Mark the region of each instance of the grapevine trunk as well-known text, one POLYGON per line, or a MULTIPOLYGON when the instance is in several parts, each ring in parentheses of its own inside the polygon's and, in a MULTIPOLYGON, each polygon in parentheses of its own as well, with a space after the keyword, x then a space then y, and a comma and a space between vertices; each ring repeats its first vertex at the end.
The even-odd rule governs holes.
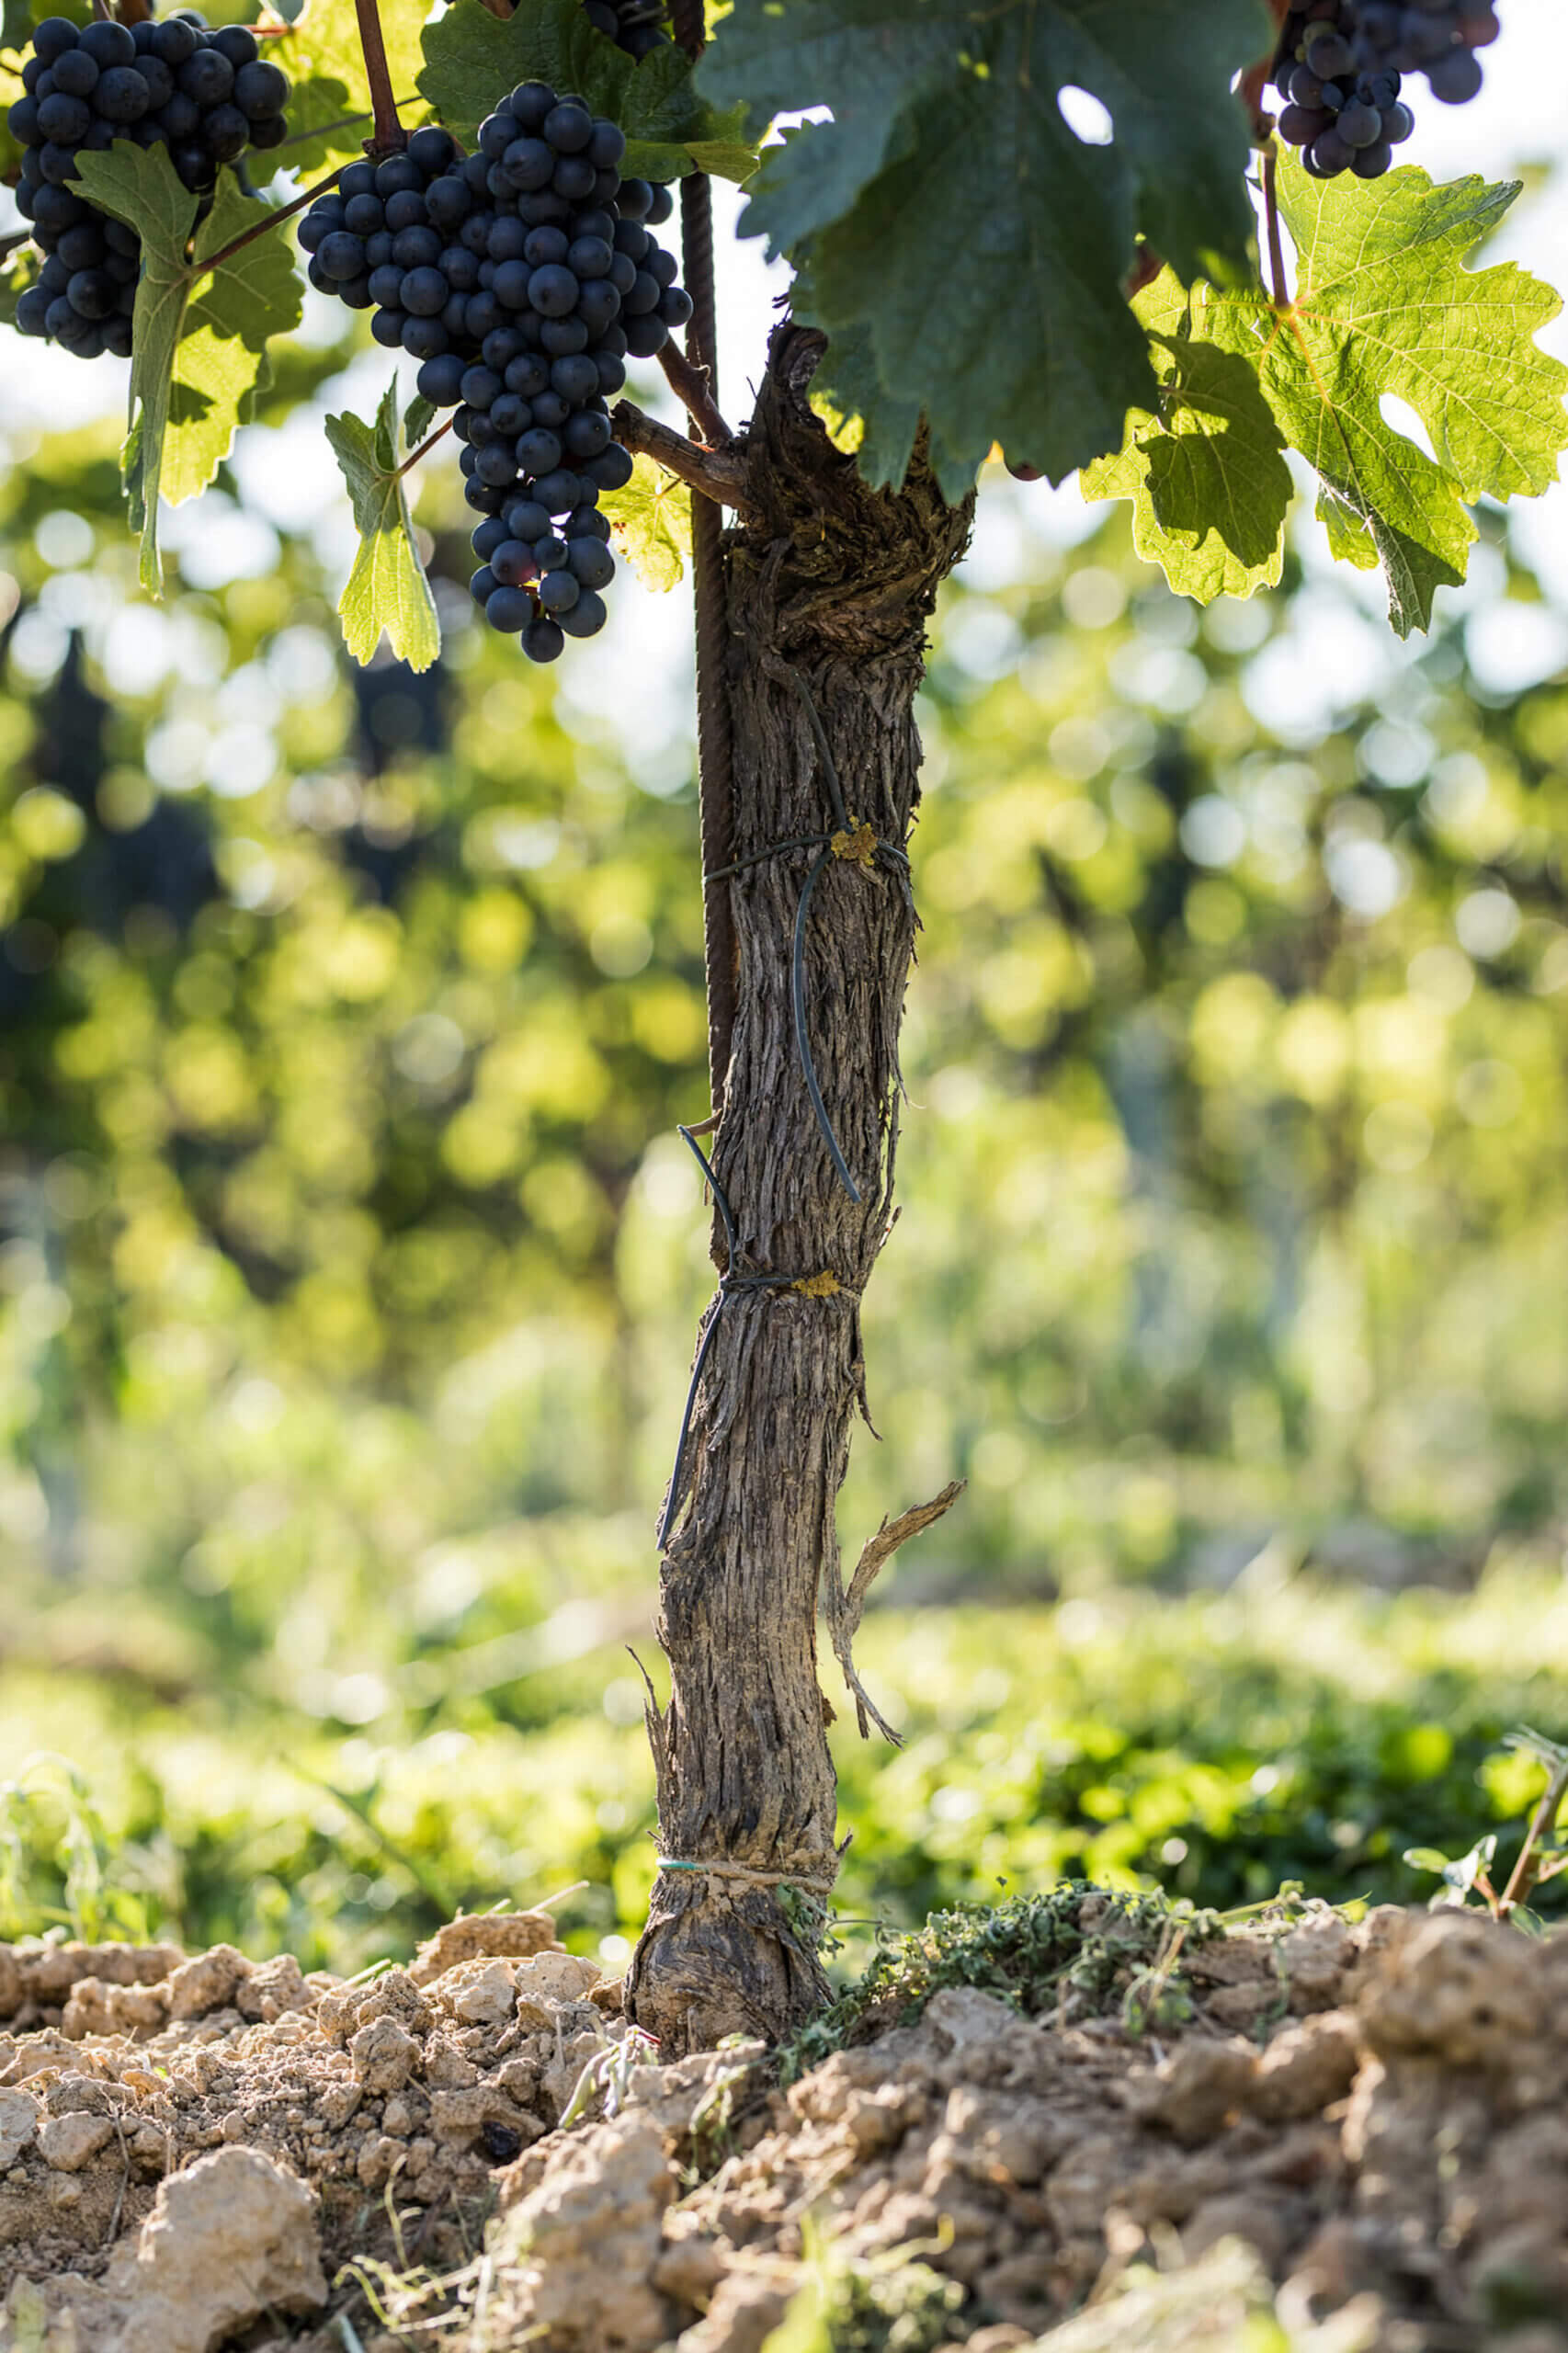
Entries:
POLYGON ((949 507, 918 453, 902 494, 871 493, 812 414, 807 399, 821 338, 788 324, 776 332, 755 417, 745 438, 747 524, 726 540, 727 694, 733 735, 737 1019, 713 1164, 735 1224, 735 1265, 716 1222, 714 1258, 731 1283, 708 1308, 709 1336, 661 1577, 660 1637, 672 1667, 669 1708, 649 1712, 658 1783, 661 1855, 676 1865, 745 1865, 756 1877, 662 1866, 627 1985, 630 2012, 671 2052, 710 2047, 732 2032, 774 2039, 813 2011, 826 1994, 812 1928, 836 1865, 835 1778, 824 1731, 833 1712, 817 1684, 816 1615, 825 1578, 837 1582, 835 1508, 865 1381, 858 1302, 889 1227, 897 1127, 899 1027, 916 923, 902 859, 830 857, 815 885, 803 948, 809 1039, 825 1107, 861 1199, 853 1201, 835 1172, 811 1107, 795 1040, 790 971, 798 906, 818 848, 780 847, 864 823, 896 854, 905 845, 918 795, 914 698, 923 674, 925 627, 941 581, 963 551, 972 506, 949 507))

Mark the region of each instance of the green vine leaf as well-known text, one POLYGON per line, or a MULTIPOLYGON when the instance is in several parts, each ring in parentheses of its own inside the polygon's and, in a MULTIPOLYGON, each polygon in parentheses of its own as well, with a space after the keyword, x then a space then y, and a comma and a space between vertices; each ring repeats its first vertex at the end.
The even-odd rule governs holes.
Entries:
POLYGON ((198 198, 181 184, 163 146, 143 150, 119 140, 107 152, 79 155, 75 178, 86 196, 103 210, 136 228, 142 238, 142 264, 132 322, 132 355, 130 391, 130 430, 120 458, 132 529, 141 538, 140 575, 142 586, 154 597, 162 594, 162 566, 157 542, 157 515, 165 438, 169 425, 174 362, 193 282, 185 253, 198 211, 198 198))
MULTIPOLYGON (((838 447, 856 455, 861 474, 874 483, 903 482, 923 421, 917 404, 889 395, 878 376, 869 335, 865 329, 852 328, 832 339, 812 380, 812 402, 838 447)), ((970 487, 971 472, 967 459, 950 451, 926 420, 931 462, 940 480, 970 487)), ((811 298, 809 270, 797 275, 793 298, 801 315, 807 314, 811 298)))
POLYGON ((1437 188, 1423 171, 1405 167, 1381 182, 1315 182, 1290 158, 1278 173, 1282 216, 1298 252, 1296 299, 1278 312, 1262 293, 1195 285, 1189 301, 1168 271, 1135 305, 1151 333, 1165 391, 1159 409, 1134 418, 1119 457, 1085 473, 1085 496, 1133 498, 1135 544, 1162 563, 1175 586, 1205 599, 1277 578, 1285 513, 1258 404, 1282 443, 1303 456, 1320 481, 1318 509, 1336 557, 1384 574, 1392 624, 1401 636, 1429 628, 1437 588, 1462 584, 1476 532, 1468 504, 1545 490, 1568 443, 1568 368, 1540 350, 1533 336, 1561 308, 1559 296, 1511 263, 1470 271, 1465 256, 1495 228, 1518 193, 1518 184, 1489 187, 1476 176, 1437 188), (1430 457, 1381 414, 1385 395, 1405 401, 1418 415, 1436 453, 1430 457), (1225 405, 1222 431, 1204 427, 1183 391, 1225 405), (1174 305, 1182 312, 1181 332, 1168 333, 1174 305))
POLYGON ((41 265, 41 257, 37 247, 29 240, 19 244, 7 255, 0 267, 0 322, 14 324, 17 300, 38 278, 41 265))
POLYGON ((163 574, 156 539, 159 495, 178 505, 210 483, 266 378, 267 340, 299 324, 301 291, 286 241, 270 235, 256 237, 211 270, 210 258, 261 220, 270 210, 241 193, 232 175, 223 172, 212 210, 196 230, 199 199, 180 183, 165 147, 142 149, 119 140, 108 151, 79 155, 75 178, 85 194, 104 210, 139 231, 142 243, 142 266, 134 311, 129 434, 120 460, 133 528, 142 538, 140 576, 149 594, 161 595, 163 574))
POLYGON ((0 181, 14 187, 20 174, 23 158, 23 147, 9 129, 7 119, 11 107, 25 94, 18 63, 0 59, 0 181))
POLYGON ((1186 295, 1168 269, 1134 300, 1134 308, 1147 329, 1160 392, 1156 411, 1133 410, 1123 449, 1082 470, 1081 487, 1087 501, 1124 497, 1133 500, 1133 540, 1139 555, 1161 564, 1173 588, 1205 604, 1222 594, 1243 598, 1282 576, 1284 523, 1293 488, 1278 426, 1247 359, 1163 327, 1186 325, 1186 295))
POLYGON ((677 585, 692 555, 691 494, 684 483, 642 453, 635 459, 632 478, 619 490, 600 494, 600 510, 611 526, 615 547, 624 555, 647 588, 664 594, 677 585))
POLYGON ((928 418, 943 492, 961 497, 994 442, 1056 479, 1121 443, 1128 408, 1154 404, 1147 346, 1121 290, 1142 230, 1182 272, 1228 281, 1242 270, 1253 232, 1241 176, 1247 151, 1244 119, 1230 95, 1231 77, 1267 48, 1270 22, 1259 0, 1210 0, 1197 39, 1189 0, 1043 0, 986 11, 956 0, 737 0, 697 72, 699 85, 717 104, 738 103, 754 135, 777 113, 831 105, 834 120, 802 127, 766 152, 742 225, 807 272, 810 301, 796 310, 837 343, 860 338, 868 479, 898 483, 910 413, 928 418), (1058 99, 1068 89, 1088 94, 1108 112, 1112 142, 1090 144, 1070 130, 1058 99))
POLYGON ((695 170, 742 180, 755 169, 756 151, 744 138, 740 108, 719 114, 696 93, 689 61, 678 48, 667 43, 637 63, 593 27, 576 0, 521 0, 512 15, 498 19, 478 0, 455 0, 424 35, 425 64, 418 77, 419 89, 448 128, 471 145, 479 122, 502 95, 525 79, 541 79, 558 88, 577 90, 600 113, 614 119, 628 137, 626 173, 665 182, 695 170))
MULTIPOLYGON (((370 133, 371 101, 353 0, 307 0, 287 29, 269 41, 265 53, 290 75, 293 86, 289 105, 290 140, 279 159, 309 172, 335 156, 357 154, 370 133)), ((428 0, 380 0, 379 11, 393 93, 408 128, 425 118, 426 110, 418 101, 416 80, 423 60, 421 42, 429 12, 428 0)))
POLYGON ((346 646, 361 665, 371 660, 384 631, 394 654, 418 672, 429 667, 440 651, 440 629, 434 598, 416 550, 403 475, 399 473, 397 387, 395 379, 381 398, 373 426, 350 413, 325 418, 325 431, 348 489, 360 542, 338 606, 346 646))
POLYGON ((287 228, 254 238, 213 272, 202 273, 201 263, 254 227, 265 213, 227 172, 222 174, 213 209, 202 222, 196 239, 192 289, 175 357, 168 429, 160 490, 170 505, 178 505, 205 489, 230 451, 237 426, 250 420, 257 396, 270 381, 267 339, 293 331, 301 317, 301 291, 287 228))
POLYGON ((81 28, 91 19, 94 12, 90 0, 0 0, 0 53, 9 53, 19 58, 30 40, 37 24, 51 16, 62 16, 81 28))

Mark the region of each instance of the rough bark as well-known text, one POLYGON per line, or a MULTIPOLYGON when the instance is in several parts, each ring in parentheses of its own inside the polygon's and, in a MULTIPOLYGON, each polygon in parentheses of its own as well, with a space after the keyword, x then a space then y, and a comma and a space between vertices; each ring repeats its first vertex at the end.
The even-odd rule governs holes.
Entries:
POLYGON ((810 412, 806 398, 821 340, 788 324, 776 332, 756 414, 737 452, 744 460, 744 525, 726 537, 727 692, 733 733, 735 875, 731 885, 739 955, 738 1016, 712 1161, 736 1227, 734 1266, 715 1226, 721 1287, 702 1326, 707 1346, 662 1573, 659 1634, 673 1673, 669 1708, 648 1715, 658 1776, 660 1854, 684 1863, 748 1865, 760 1878, 662 1868, 628 1982, 629 2010, 672 2052, 711 2047, 729 2032, 776 2038, 817 2008, 826 1994, 811 1921, 836 1870, 835 1779, 824 1732, 832 1712, 817 1684, 818 1596, 840 1590, 834 1515, 857 1405, 865 1404, 858 1302, 889 1226, 897 1117, 897 1038, 916 922, 900 859, 830 858, 817 881, 804 943, 809 1032, 823 1098, 861 1199, 855 1203, 838 1178, 811 1108, 795 1041, 790 975, 797 908, 818 848, 771 849, 838 828, 824 743, 850 819, 902 850, 918 796, 919 745, 911 709, 922 675, 926 619, 968 535, 971 507, 949 508, 918 458, 902 494, 871 494, 810 412), (789 1286, 828 1275, 810 1294, 789 1286))

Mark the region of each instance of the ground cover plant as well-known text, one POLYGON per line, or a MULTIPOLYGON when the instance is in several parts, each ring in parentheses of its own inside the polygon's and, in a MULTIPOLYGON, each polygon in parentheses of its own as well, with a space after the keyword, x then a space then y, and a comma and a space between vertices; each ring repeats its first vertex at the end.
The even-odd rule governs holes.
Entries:
MULTIPOLYGON (((1310 1580, 1268 1598, 1108 1597, 1061 1609, 873 1614, 865 1654, 905 1743, 888 1765, 839 1726, 835 1750, 856 1826, 835 1904, 834 1983, 856 1973, 877 1941, 960 1901, 988 1903, 1071 1879, 1150 1889, 1220 1912, 1267 1901, 1290 1881, 1328 1901, 1425 1902, 1433 1883, 1404 1854, 1426 1847, 1456 1858, 1528 1813, 1544 1771, 1502 1745, 1517 1724, 1561 1725, 1568 1715, 1553 1632, 1562 1610, 1554 1557, 1499 1563, 1473 1596, 1376 1598, 1310 1580)), ((334 1731, 275 1699, 172 1702, 40 1654, 3 1673, 8 1871, 3 1933, 142 1934, 197 1949, 219 1941, 347 1972, 406 1954, 450 1912, 585 1883, 557 1909, 571 1948, 619 1966, 639 1927, 653 1875, 653 1785, 623 1654, 606 1647, 585 1657, 574 1693, 551 1673, 553 1711, 526 1705, 527 1686, 334 1731), (69 1750, 98 1818, 96 1912, 73 1904, 58 1844, 70 1794, 56 1757, 69 1750)), ((1555 1885, 1540 1893, 1544 1917, 1562 1909, 1555 1885)))

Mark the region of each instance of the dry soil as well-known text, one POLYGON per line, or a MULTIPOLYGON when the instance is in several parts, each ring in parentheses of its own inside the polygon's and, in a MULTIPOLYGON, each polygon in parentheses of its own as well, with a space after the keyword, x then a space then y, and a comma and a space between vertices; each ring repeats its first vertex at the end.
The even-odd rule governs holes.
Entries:
POLYGON ((913 2025, 887 2017, 784 2091, 756 2046, 661 2065, 591 1961, 563 1952, 543 1913, 454 1921, 405 1968, 349 1984, 220 1947, 192 1958, 165 1946, 0 1945, 0 2353, 381 2353, 433 2342, 486 2353, 527 2343, 545 2353, 758 2353, 807 2276, 888 2277, 890 2251, 913 2249, 947 2287, 947 2313, 861 2332, 854 2345, 993 2353, 1041 2341, 1055 2353, 1256 2346, 1348 2353, 1568 2353, 1568 1933, 1535 1939, 1470 1913, 1378 1910, 1354 1928, 1327 1910, 1198 1945, 1180 1958, 1188 2015, 1178 2029, 1130 2032, 1124 2013, 1030 2019, 970 1985, 939 1992, 913 2025))

